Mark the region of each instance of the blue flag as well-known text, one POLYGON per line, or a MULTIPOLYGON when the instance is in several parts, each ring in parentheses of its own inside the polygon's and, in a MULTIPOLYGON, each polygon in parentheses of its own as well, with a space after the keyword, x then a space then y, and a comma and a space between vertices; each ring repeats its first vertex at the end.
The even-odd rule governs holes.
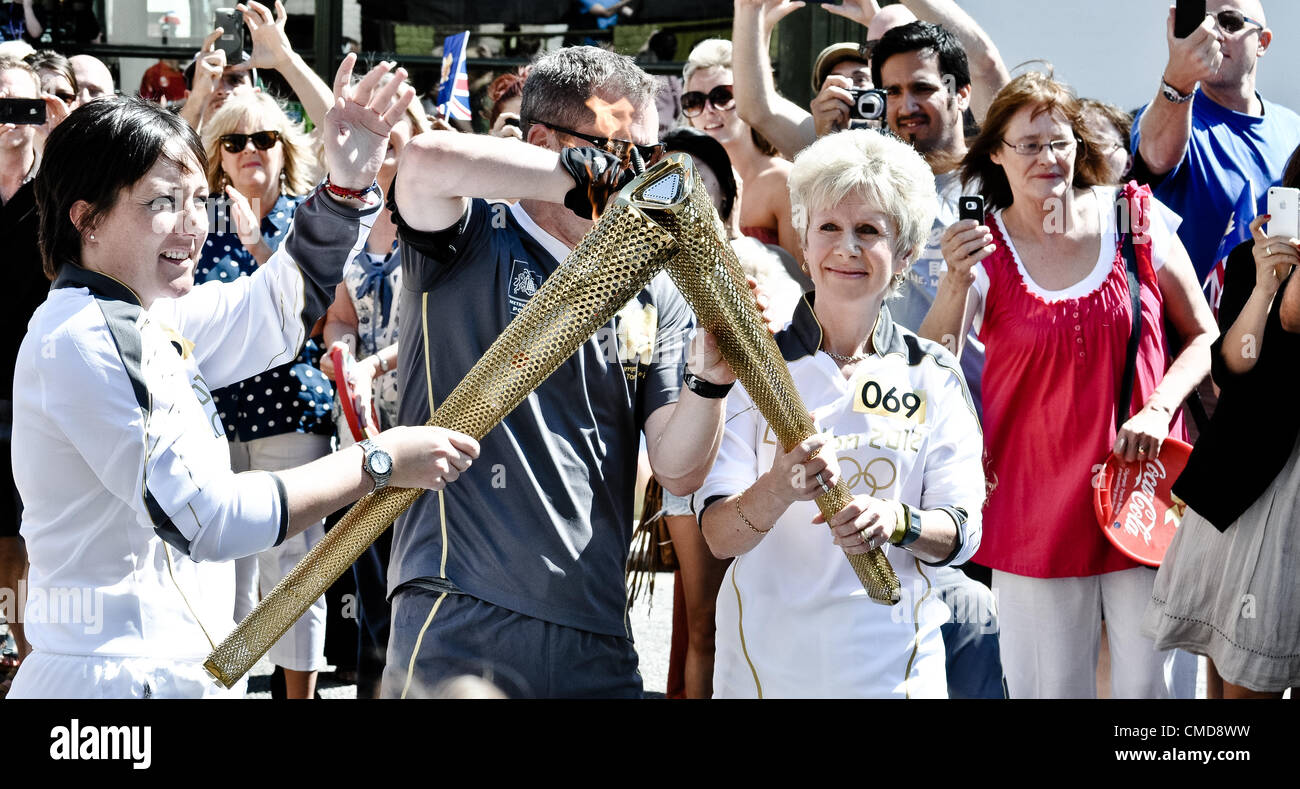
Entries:
POLYGON ((437 105, 443 118, 471 121, 470 99, 466 58, 466 52, 470 31, 465 31, 448 37, 444 40, 442 70, 437 96, 437 105))

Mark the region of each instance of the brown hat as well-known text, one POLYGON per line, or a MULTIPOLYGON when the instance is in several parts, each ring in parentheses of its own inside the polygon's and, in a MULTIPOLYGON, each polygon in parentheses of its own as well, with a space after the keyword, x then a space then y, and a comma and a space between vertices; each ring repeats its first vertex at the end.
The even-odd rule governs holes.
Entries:
POLYGON ((813 89, 814 93, 820 91, 823 83, 833 68, 841 62, 847 60, 855 60, 865 63, 866 60, 861 53, 859 44, 848 42, 840 42, 832 44, 821 51, 816 59, 812 73, 813 89))

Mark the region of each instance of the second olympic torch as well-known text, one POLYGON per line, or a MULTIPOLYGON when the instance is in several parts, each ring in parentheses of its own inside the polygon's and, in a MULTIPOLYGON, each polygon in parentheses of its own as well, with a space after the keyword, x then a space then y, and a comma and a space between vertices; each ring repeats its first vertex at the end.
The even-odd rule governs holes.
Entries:
MULTIPOLYGON (((438 408, 427 424, 459 431, 480 439, 502 420, 665 267, 698 316, 700 325, 717 335, 720 350, 787 450, 815 431, 777 347, 764 324, 711 203, 688 156, 673 153, 625 186, 596 224, 438 408)), ((226 687, 232 687, 306 610, 423 491, 385 488, 362 499, 207 657, 204 668, 226 687)), ((899 599, 899 582, 882 551, 848 557, 871 599, 890 605, 899 599)), ((851 500, 842 481, 816 502, 828 518, 851 500)))

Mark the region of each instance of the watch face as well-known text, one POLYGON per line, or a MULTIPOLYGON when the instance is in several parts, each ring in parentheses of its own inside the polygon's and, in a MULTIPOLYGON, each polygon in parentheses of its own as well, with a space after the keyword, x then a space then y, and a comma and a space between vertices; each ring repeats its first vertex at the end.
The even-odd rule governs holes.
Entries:
POLYGON ((391 472, 392 464, 391 458, 385 451, 379 450, 372 453, 369 458, 369 467, 375 474, 384 475, 391 472))

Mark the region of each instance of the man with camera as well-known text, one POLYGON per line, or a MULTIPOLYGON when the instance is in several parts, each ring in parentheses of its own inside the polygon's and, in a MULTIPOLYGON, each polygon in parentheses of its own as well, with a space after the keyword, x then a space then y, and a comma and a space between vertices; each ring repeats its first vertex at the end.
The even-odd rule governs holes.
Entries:
POLYGON ((1287 161, 1300 142, 1300 116, 1291 110, 1263 99, 1256 90, 1258 64, 1275 41, 1258 0, 1212 0, 1200 25, 1182 38, 1175 34, 1177 12, 1170 8, 1166 32, 1169 56, 1154 100, 1141 110, 1133 129, 1132 142, 1137 171, 1147 171, 1155 196, 1184 219, 1178 233, 1203 283, 1215 268, 1217 251, 1227 222, 1248 222, 1252 217, 1234 217, 1236 206, 1247 186, 1257 201, 1280 180, 1287 161))
POLYGON ((1008 80, 1008 73, 989 35, 952 0, 906 0, 881 8, 876 0, 846 0, 840 5, 823 5, 826 11, 857 22, 866 28, 865 44, 837 43, 825 48, 814 63, 812 88, 818 92, 810 104, 811 113, 781 96, 775 89, 769 56, 771 37, 777 23, 806 4, 795 0, 736 0, 733 30, 733 65, 737 108, 742 118, 777 147, 781 154, 789 159, 820 136, 863 123, 877 97, 863 94, 873 87, 869 67, 873 48, 889 30, 919 20, 935 23, 954 33, 967 55, 972 87, 970 103, 978 122, 996 94, 1008 80))

